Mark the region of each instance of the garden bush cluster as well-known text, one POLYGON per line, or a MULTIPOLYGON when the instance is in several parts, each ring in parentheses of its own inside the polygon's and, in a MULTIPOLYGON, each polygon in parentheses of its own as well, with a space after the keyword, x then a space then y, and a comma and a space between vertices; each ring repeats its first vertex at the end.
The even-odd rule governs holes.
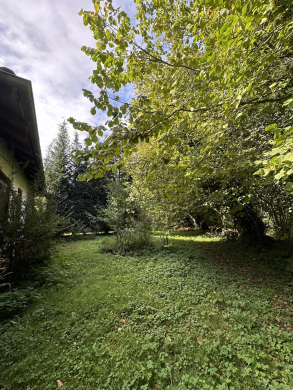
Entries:
POLYGON ((151 223, 145 212, 138 198, 134 197, 131 191, 130 183, 124 178, 122 179, 116 178, 116 180, 108 181, 108 206, 102 213, 98 213, 98 218, 102 219, 116 234, 116 240, 104 240, 104 243, 101 249, 102 252, 121 252, 142 249, 153 245, 151 234, 151 223))
POLYGON ((44 263, 50 256, 50 251, 54 245, 53 239, 62 225, 62 219, 56 214, 57 204, 55 198, 37 190, 37 185, 35 184, 25 198, 21 198, 12 188, 8 208, 5 217, 0 224, 0 242, 2 265, 1 278, 0 282, 3 288, 7 287, 10 283, 18 283, 26 278, 31 271, 36 267, 44 263))

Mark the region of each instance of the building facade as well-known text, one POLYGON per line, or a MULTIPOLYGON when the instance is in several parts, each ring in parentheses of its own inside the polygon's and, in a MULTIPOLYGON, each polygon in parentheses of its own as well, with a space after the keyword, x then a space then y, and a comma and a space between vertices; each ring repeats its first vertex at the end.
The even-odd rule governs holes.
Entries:
POLYGON ((38 173, 41 178, 41 186, 44 186, 44 178, 41 152, 31 81, 17 76, 12 70, 4 67, 0 67, 0 205, 0 214, 4 214, 8 206, 10 191, 16 191, 21 198, 28 193, 30 186, 38 173))

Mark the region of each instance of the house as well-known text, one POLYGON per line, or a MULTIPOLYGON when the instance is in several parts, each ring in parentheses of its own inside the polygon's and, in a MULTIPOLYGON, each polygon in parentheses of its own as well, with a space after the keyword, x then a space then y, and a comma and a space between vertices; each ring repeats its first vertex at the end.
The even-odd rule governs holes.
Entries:
POLYGON ((44 185, 44 179, 42 159, 38 131, 31 81, 17 76, 13 71, 5 67, 0 67, 0 191, 0 199, 6 209, 9 199, 9 194, 10 188, 14 189, 20 196, 25 196, 29 190, 30 184, 34 179, 37 173, 40 173, 42 185, 44 185))

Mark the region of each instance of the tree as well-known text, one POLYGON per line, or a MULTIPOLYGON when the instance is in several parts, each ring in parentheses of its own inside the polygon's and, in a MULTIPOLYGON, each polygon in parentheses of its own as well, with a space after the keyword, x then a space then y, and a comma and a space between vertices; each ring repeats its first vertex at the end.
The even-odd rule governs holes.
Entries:
POLYGON ((59 203, 59 211, 65 212, 69 211, 64 201, 68 195, 70 184, 70 177, 72 170, 70 139, 66 122, 64 121, 58 125, 58 133, 56 138, 50 143, 44 163, 45 169, 46 185, 49 193, 53 194, 59 203))
MULTIPOLYGON (((85 25, 89 25, 97 41, 96 48, 82 47, 83 51, 98 64, 90 80, 100 88, 100 96, 96 97, 86 89, 84 93, 94 105, 91 111, 93 115, 99 110, 107 111, 109 119, 104 126, 94 128, 71 118, 70 121, 76 129, 88 132, 87 144, 89 149, 77 152, 77 159, 89 160, 88 171, 82 178, 101 177, 106 170, 118 170, 130 155, 137 155, 142 142, 154 144, 156 159, 148 158, 147 167, 143 169, 144 175, 162 184, 157 190, 161 195, 166 192, 167 187, 162 180, 162 173, 170 179, 174 173, 178 182, 184 183, 176 202, 178 216, 192 204, 181 195, 186 191, 196 195, 197 200, 204 195, 204 203, 195 202, 207 219, 211 210, 217 210, 219 217, 230 215, 241 231, 256 237, 263 235, 265 228, 262 220, 265 200, 274 179, 277 197, 282 194, 286 224, 282 225, 281 231, 287 231, 291 223, 287 195, 283 188, 292 189, 292 146, 291 131, 293 99, 292 68, 292 21, 293 7, 290 1, 257 0, 252 2, 224 0, 135 0, 138 8, 134 24, 123 10, 113 8, 112 0, 94 1, 94 11, 81 11, 85 25), (124 87, 131 82, 137 95, 130 101, 125 101, 123 97, 124 87), (99 139, 108 127, 113 131, 103 144, 99 143, 99 139), (125 159, 113 161, 115 155, 125 159)), ((177 184, 172 183, 173 204, 177 184)), ((273 209, 267 207, 270 217, 275 220, 273 209)))
MULTIPOLYGON (((254 113, 274 111, 275 115, 271 124, 277 122, 285 111, 290 111, 293 103, 291 70, 292 62, 292 4, 288 1, 256 1, 252 2, 224 0, 184 0, 180 1, 168 0, 154 1, 136 0, 137 8, 136 22, 133 26, 126 13, 114 8, 111 0, 94 2, 95 12, 82 11, 85 25, 89 25, 97 42, 97 48, 82 47, 84 51, 98 66, 90 80, 101 88, 99 97, 95 98, 90 91, 83 91, 94 105, 92 115, 97 109, 106 111, 110 119, 106 124, 113 130, 112 134, 100 148, 93 147, 80 155, 95 160, 88 166, 91 173, 99 178, 112 157, 116 154, 128 155, 136 151, 136 147, 140 140, 148 141, 152 136, 167 147, 179 142, 200 139, 198 151, 204 161, 211 159, 217 147, 221 145, 229 127, 241 128, 241 122, 253 108, 254 113), (128 83, 133 83, 138 96, 131 102, 123 102, 118 93, 128 83)), ((275 136, 278 144, 286 142, 291 145, 288 121, 281 120, 278 125, 267 129, 276 129, 275 136)), ((89 131, 88 145, 97 142, 97 133, 101 136, 106 127, 95 128, 71 119, 75 129, 89 131)), ((257 131, 264 132, 265 127, 261 124, 257 131)), ((278 169, 274 162, 270 169, 278 169)), ((287 152, 278 150, 278 155, 287 152)))
POLYGON ((114 180, 108 181, 108 206, 101 214, 103 215, 103 219, 113 230, 116 234, 116 242, 114 246, 112 245, 107 249, 121 251, 136 249, 142 249, 143 247, 147 247, 152 243, 151 236, 151 228, 150 221, 145 212, 141 199, 132 192, 131 189, 130 183, 125 176, 115 175, 114 180))
POLYGON ((49 192, 54 195, 59 203, 58 208, 60 214, 68 215, 70 224, 67 228, 72 232, 80 232, 91 231, 97 233, 97 231, 108 231, 108 225, 101 220, 93 219, 91 215, 95 209, 102 209, 106 207, 107 203, 106 179, 102 178, 98 180, 89 182, 80 181, 78 177, 86 172, 87 168, 87 163, 81 161, 77 162, 71 158, 73 151, 82 147, 76 132, 72 144, 69 136, 66 121, 59 126, 59 131, 56 138, 51 143, 45 162, 45 167, 46 181, 49 192))

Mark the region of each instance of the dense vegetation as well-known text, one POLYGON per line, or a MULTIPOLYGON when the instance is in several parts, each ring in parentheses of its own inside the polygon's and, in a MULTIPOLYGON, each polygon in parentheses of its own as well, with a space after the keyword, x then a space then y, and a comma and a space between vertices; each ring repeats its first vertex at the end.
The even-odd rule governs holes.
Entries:
MULTIPOLYGON (((55 198, 48 194, 42 186, 42 180, 37 178, 24 198, 21 198, 17 192, 13 189, 13 179, 11 183, 9 202, 4 213, 1 215, 0 226, 0 293, 6 290, 12 286, 26 279, 30 273, 37 267, 43 264, 50 256, 50 251, 54 245, 54 239, 63 222, 63 218, 57 215, 57 209, 58 205, 55 198)), ((4 209, 0 203, 0 209, 4 209)))
POLYGON ((263 242, 268 223, 272 225, 276 238, 290 239, 292 222, 292 90, 292 37, 292 2, 284 0, 258 0, 253 2, 224 0, 136 0, 137 14, 132 20, 120 7, 115 10, 111 0, 94 1, 94 11, 81 11, 85 25, 89 26, 97 42, 95 48, 83 47, 84 52, 98 65, 90 80, 101 89, 96 98, 90 90, 84 90, 84 94, 93 103, 92 114, 106 110, 109 119, 104 126, 94 127, 69 119, 76 129, 88 132, 87 149, 76 151, 76 161, 88 160, 87 172, 81 175, 81 179, 101 178, 106 171, 119 169, 126 164, 134 180, 134 193, 139 194, 155 224, 165 229, 179 225, 187 218, 199 226, 244 237, 246 241, 263 242), (125 98, 125 87, 130 84, 136 92, 131 101, 125 98), (113 131, 106 140, 102 138, 109 127, 113 131))
MULTIPOLYGON (((102 238, 92 241, 80 241, 61 244, 52 264, 41 272, 30 290, 18 290, 12 303, 26 304, 25 298, 28 294, 36 300, 22 317, 18 316, 1 324, 0 347, 0 387, 6 390, 37 389, 55 389, 61 381, 63 389, 193 389, 291 389, 293 381, 292 340, 292 298, 291 275, 276 267, 276 258, 281 265, 292 250, 277 245, 264 251, 244 248, 237 243, 228 243, 222 240, 201 235, 188 236, 179 234, 171 238, 168 248, 121 256, 98 253, 102 238)), ((1 309, 9 300, 9 295, 1 294, 1 309)))
MULTIPOLYGON (((41 198, 28 209, 45 216, 50 211, 48 200, 54 199, 57 213, 66 217, 58 228, 72 233, 114 230, 116 236, 85 241, 61 243, 51 262, 30 275, 29 288, 23 286, 0 295, 0 317, 3 331, 0 337, 0 389, 52 389, 58 386, 68 389, 244 389, 290 390, 293 384, 292 337, 293 298, 292 293, 293 156, 292 152, 293 64, 293 6, 290 0, 136 0, 137 14, 132 20, 120 7, 115 10, 111 0, 93 0, 94 10, 79 12, 97 40, 95 48, 83 47, 83 51, 98 65, 90 80, 101 89, 97 98, 88 90, 83 91, 93 104, 92 115, 106 110, 109 119, 103 126, 93 127, 69 118, 75 129, 88 132, 84 148, 76 136, 72 145, 65 122, 60 126, 59 134, 52 143, 45 163, 48 197, 46 202, 41 198), (198 236, 192 231, 170 237, 170 232, 183 226, 202 229, 198 236), (125 87, 131 85, 135 93, 130 101, 125 87), (152 237, 151 229, 159 229, 164 237, 152 237)), ((20 228, 11 228, 11 246, 16 242, 20 228)), ((0 258, 0 274, 7 272, 0 258)), ((39 233, 36 228, 29 245, 39 233)), ((22 209, 16 205, 17 219, 22 209)))
MULTIPOLYGON (((82 182, 77 178, 86 172, 87 166, 87 162, 75 162, 71 157, 73 151, 77 149, 82 149, 77 132, 72 143, 71 141, 66 122, 59 125, 59 130, 56 137, 50 145, 45 161, 45 168, 46 182, 48 193, 55 198, 58 203, 58 214, 67 217, 63 231, 72 233, 75 236, 79 233, 91 232, 96 233, 100 231, 107 232, 109 229, 107 224, 97 217, 98 211, 106 208, 107 202, 107 189, 106 178, 102 178, 88 182, 82 182)), ((109 180, 110 176, 108 173, 107 177, 109 180)))

